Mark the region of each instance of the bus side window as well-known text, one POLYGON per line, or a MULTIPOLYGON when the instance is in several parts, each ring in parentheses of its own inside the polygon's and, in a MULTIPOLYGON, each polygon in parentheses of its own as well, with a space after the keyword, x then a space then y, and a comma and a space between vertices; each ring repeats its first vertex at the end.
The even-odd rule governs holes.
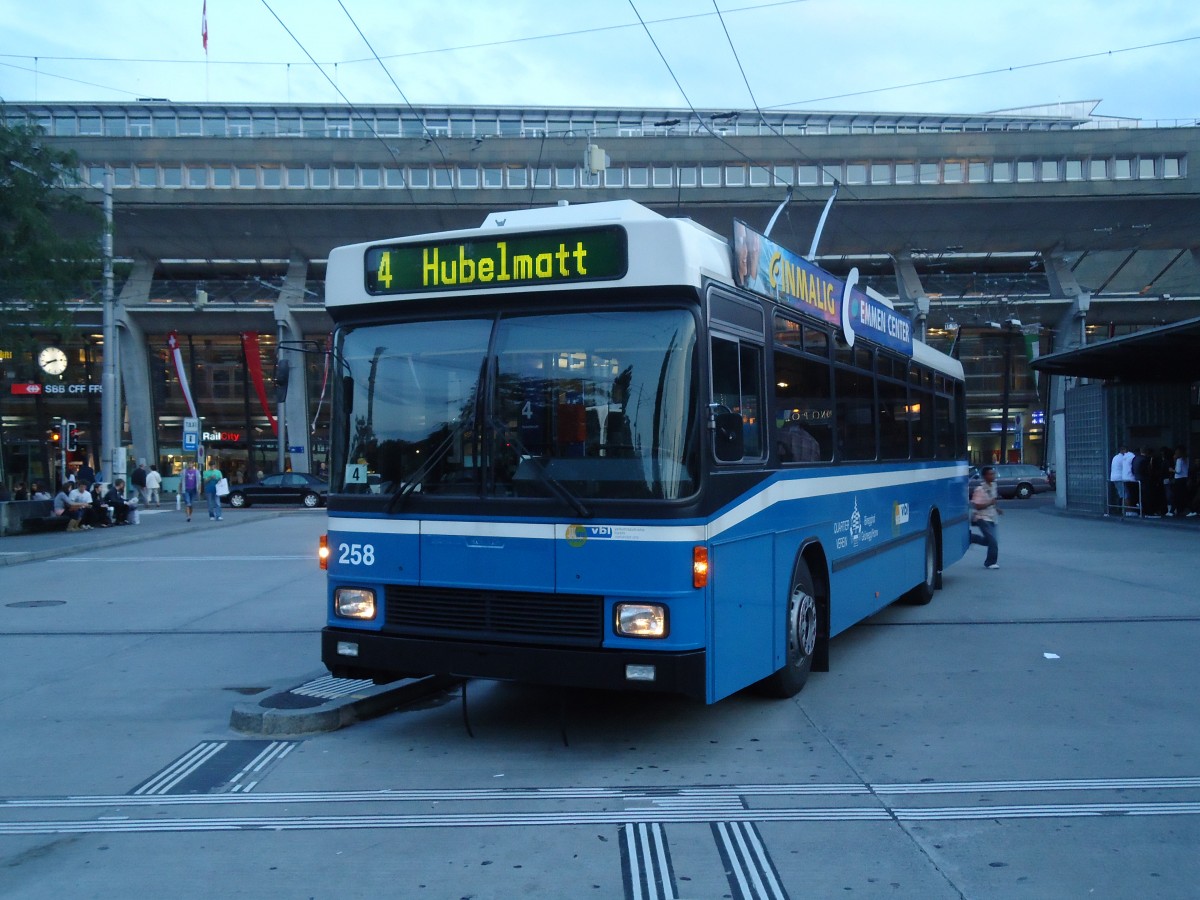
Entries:
POLYGON ((759 459, 763 456, 762 389, 762 351, 760 347, 724 338, 712 337, 712 383, 714 410, 717 424, 715 453, 719 460, 728 462, 749 458, 759 459), (740 418, 741 441, 737 440, 737 425, 740 418))
POLYGON ((835 370, 836 412, 836 430, 839 459, 844 460, 871 460, 876 458, 876 437, 874 387, 872 375, 867 371, 838 366, 835 370))
POLYGON ((827 362, 777 350, 774 355, 776 391, 775 400, 775 442, 781 462, 798 462, 825 461, 832 459, 832 427, 833 416, 829 366, 827 362))

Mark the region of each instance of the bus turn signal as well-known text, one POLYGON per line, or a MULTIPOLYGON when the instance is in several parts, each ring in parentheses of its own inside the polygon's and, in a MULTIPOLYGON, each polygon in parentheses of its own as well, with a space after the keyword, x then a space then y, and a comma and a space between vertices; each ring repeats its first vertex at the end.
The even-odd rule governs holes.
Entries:
POLYGON ((319 547, 318 552, 319 566, 321 570, 328 570, 328 561, 330 553, 328 545, 328 539, 327 535, 321 535, 319 539, 319 547))
POLYGON ((694 588, 703 588, 707 586, 709 575, 709 563, 708 548, 704 546, 695 546, 693 553, 693 584, 694 588))

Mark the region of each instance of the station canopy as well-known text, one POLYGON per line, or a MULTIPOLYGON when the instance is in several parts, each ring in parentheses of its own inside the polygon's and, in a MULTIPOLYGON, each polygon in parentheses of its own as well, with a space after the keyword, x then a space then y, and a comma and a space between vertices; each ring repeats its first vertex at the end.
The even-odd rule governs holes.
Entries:
POLYGON ((1188 383, 1200 380, 1200 317, 1145 330, 1098 342, 1084 347, 1046 355, 1033 362, 1032 368, 1048 374, 1084 377, 1116 381, 1188 383))

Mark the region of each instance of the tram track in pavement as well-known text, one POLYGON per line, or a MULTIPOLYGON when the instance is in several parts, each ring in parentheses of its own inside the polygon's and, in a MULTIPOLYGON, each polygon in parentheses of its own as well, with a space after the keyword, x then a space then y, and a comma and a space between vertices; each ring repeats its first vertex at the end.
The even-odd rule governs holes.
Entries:
MULTIPOLYGON (((84 835, 197 834, 405 833, 410 844, 424 831, 434 843, 445 830, 547 829, 598 829, 597 853, 617 863, 607 846, 618 852, 625 900, 675 900, 682 897, 723 895, 734 900, 789 900, 788 885, 797 881, 794 860, 781 856, 788 868, 783 873, 770 852, 782 853, 812 831, 840 823, 868 829, 914 828, 935 823, 1059 820, 1127 821, 1200 815, 1200 776, 951 782, 782 784, 723 784, 671 787, 384 788, 365 790, 254 792, 255 783, 223 793, 155 794, 167 775, 156 775, 127 795, 0 797, 0 837, 62 840, 84 835), (1026 801, 995 803, 997 796, 1026 801)), ((248 749, 240 773, 249 774, 260 759, 277 766, 297 744, 278 741, 248 749)))
MULTIPOLYGON (((559 787, 479 789, 391 789, 257 793, 253 792, 12 797, 0 798, 0 835, 137 832, 147 831, 407 829, 461 827, 515 827, 737 822, 900 822, 1200 815, 1200 776, 959 782, 700 785, 684 787, 559 787), (270 815, 261 811, 268 806, 310 807, 310 813, 270 815), (1044 795, 1031 802, 996 804, 995 795, 1044 795), (95 817, 44 818, 67 809, 97 811, 95 817), (323 807, 372 806, 371 812, 325 812, 323 807), (962 797, 958 804, 923 804, 918 798, 962 797), (464 811, 429 809, 435 804, 472 807, 464 811), (555 808, 545 810, 529 808, 543 802, 555 808), (1141 799, 1129 797, 1133 792, 1148 795, 1141 799)), ((276 762, 288 753, 275 748, 276 762)))

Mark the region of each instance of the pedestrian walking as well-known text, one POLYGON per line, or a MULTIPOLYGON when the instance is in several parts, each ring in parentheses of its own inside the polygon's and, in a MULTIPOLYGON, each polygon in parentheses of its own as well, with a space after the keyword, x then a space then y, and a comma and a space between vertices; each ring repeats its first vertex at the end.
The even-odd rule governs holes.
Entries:
POLYGON ((210 467, 203 472, 203 484, 210 520, 221 521, 222 513, 220 499, 217 493, 217 485, 224 477, 217 460, 211 460, 210 467))
POLYGON ((201 484, 201 477, 194 461, 189 461, 181 477, 181 487, 186 514, 186 521, 190 522, 192 517, 193 509, 201 484))
POLYGON ((147 471, 145 462, 141 461, 130 476, 130 484, 135 489, 136 493, 135 499, 142 505, 147 505, 149 500, 147 488, 147 471))
POLYGON ((987 550, 984 565, 988 569, 998 569, 997 515, 1003 512, 997 507, 998 493, 995 485, 996 471, 992 466, 985 466, 981 472, 982 481, 972 492, 970 499, 972 526, 979 529, 979 534, 970 531, 970 543, 985 546, 987 550))
POLYGON ((156 465, 151 465, 149 472, 146 473, 146 485, 148 497, 147 504, 152 503, 157 507, 160 506, 160 492, 162 485, 162 476, 158 471, 156 465))

